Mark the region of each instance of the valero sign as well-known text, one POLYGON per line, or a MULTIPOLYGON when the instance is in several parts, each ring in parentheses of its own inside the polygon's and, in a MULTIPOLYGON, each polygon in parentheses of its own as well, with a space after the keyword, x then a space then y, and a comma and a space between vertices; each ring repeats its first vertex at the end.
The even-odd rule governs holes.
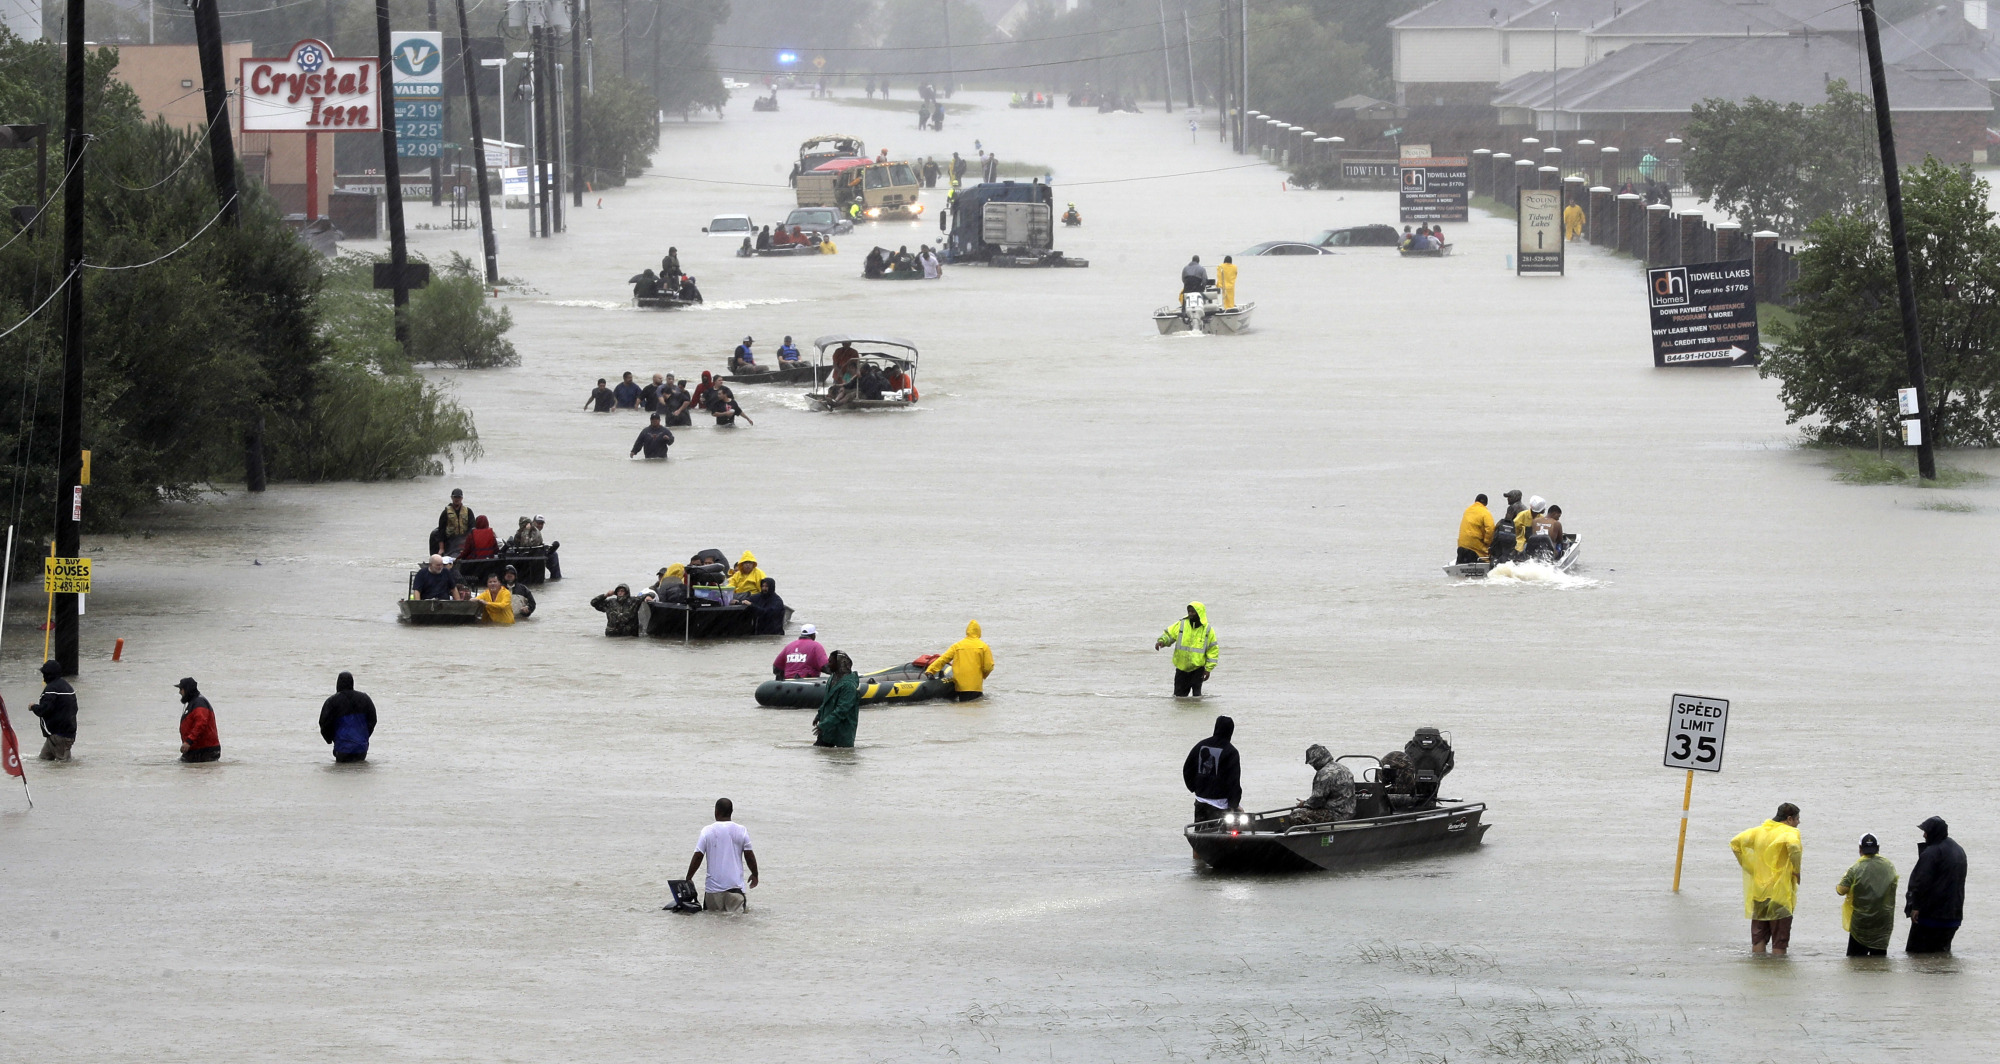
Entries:
POLYGON ((381 130, 378 92, 379 60, 373 57, 349 58, 334 57, 326 43, 310 39, 298 42, 287 57, 242 59, 239 68, 239 88, 242 98, 242 125, 245 132, 370 132, 381 130))

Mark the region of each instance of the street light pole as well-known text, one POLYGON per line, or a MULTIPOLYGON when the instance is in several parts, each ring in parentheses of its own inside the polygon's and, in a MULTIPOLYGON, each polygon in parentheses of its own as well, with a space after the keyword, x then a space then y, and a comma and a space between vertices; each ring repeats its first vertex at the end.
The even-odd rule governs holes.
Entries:
POLYGON ((1926 380, 1919 319, 1901 193, 1897 158, 1874 0, 1860 0, 1860 11, 1869 63, 1891 241, 1897 273, 1898 294, 1910 383, 1916 393, 1918 426, 1918 467, 1922 479, 1936 480, 1931 410, 1926 380))
POLYGON ((952 51, 950 26, 949 9, 950 0, 940 0, 943 17, 944 40, 945 44, 947 73, 945 93, 948 98, 952 95, 955 72, 952 51))
POLYGON ((1552 11, 1552 59, 1551 112, 1551 145, 1560 148, 1559 123, 1559 12, 1552 11))

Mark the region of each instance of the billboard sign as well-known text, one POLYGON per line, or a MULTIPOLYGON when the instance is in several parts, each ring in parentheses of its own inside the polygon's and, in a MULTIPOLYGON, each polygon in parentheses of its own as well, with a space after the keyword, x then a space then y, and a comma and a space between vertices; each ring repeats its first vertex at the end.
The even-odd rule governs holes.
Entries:
POLYGON ((372 132, 381 130, 374 57, 336 58, 325 43, 310 39, 298 42, 287 56, 275 58, 248 58, 239 61, 242 127, 245 132, 372 132))
POLYGON ((1752 279, 1752 259, 1648 269, 1647 274, 1655 367, 1694 365, 1747 366, 1757 364, 1760 344, 1752 279))
POLYGON ((1402 158, 1400 168, 1400 221, 1405 223, 1418 222, 1464 222, 1468 220, 1469 173, 1468 159, 1461 157, 1426 157, 1402 158))
POLYGON ((1564 274, 1564 245, 1561 216, 1562 210, 1562 193, 1558 190, 1519 188, 1517 205, 1517 275, 1539 274, 1560 275, 1564 274))

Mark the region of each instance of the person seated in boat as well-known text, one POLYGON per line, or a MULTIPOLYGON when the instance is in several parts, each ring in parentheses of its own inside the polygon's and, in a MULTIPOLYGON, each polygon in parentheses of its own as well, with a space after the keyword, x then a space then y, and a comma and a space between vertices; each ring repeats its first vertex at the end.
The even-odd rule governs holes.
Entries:
POLYGON ((906 245, 900 245, 894 257, 892 271, 895 275, 902 276, 920 272, 914 257, 909 251, 906 245))
POLYGON ((1418 803, 1412 792, 1416 779, 1415 768, 1408 754, 1402 750, 1393 750, 1383 756, 1376 777, 1384 799, 1391 811, 1407 809, 1418 803))
POLYGON ((1526 548, 1529 556, 1540 561, 1552 563, 1560 558, 1563 551, 1564 535, 1561 519, 1562 511, 1560 506, 1551 504, 1531 520, 1526 548))
POLYGON ((860 375, 858 351, 849 344, 844 343, 833 352, 831 378, 828 384, 828 401, 837 403, 852 396, 855 383, 860 375))
POLYGON ((496 535, 492 530, 486 517, 482 515, 475 519, 472 531, 466 536, 458 556, 459 560, 477 560, 497 557, 499 553, 499 546, 496 535))
POLYGON ((683 275, 677 293, 680 299, 687 302, 700 303, 705 302, 693 275, 683 275))
POLYGON ((1489 555, 1490 560, 1495 566, 1508 561, 1514 557, 1517 538, 1516 517, 1527 509, 1522 503, 1522 493, 1520 489, 1512 489, 1504 494, 1506 505, 1501 515, 1497 516, 1491 540, 1489 555))
POLYGON ((741 555, 735 566, 731 569, 726 585, 737 598, 746 598, 760 590, 766 576, 759 566, 755 554, 746 550, 741 555))
POLYGON ((545 545, 545 557, 546 579, 550 581, 560 581, 562 577, 558 553, 560 545, 559 541, 545 541, 546 520, 545 515, 537 514, 532 517, 532 525, 535 538, 534 545, 545 545))
POLYGON ((1061 220, 1064 224, 1072 226, 1080 226, 1081 222, 1080 214, 1075 206, 1073 202, 1068 204, 1065 212, 1062 216, 1061 220))
POLYGON ((648 268, 633 282, 633 293, 635 297, 643 299, 658 297, 660 290, 660 280, 658 276, 652 269, 648 268))
POLYGON ((1297 802, 1290 819, 1296 823, 1329 823, 1353 819, 1356 808, 1355 782, 1351 771, 1333 757, 1324 745, 1312 744, 1306 752, 1305 760, 1316 772, 1310 796, 1297 802))
POLYGON ((770 250, 773 246, 773 239, 770 226, 766 225, 757 231, 755 249, 759 251, 770 250))
POLYGON ((510 564, 505 567, 500 578, 501 584, 510 595, 514 613, 517 619, 526 619, 532 615, 536 607, 536 603, 533 593, 520 581, 516 567, 510 564))
POLYGON ((1410 250, 1421 252, 1437 250, 1436 244, 1427 229, 1420 229, 1413 235, 1410 246, 1410 250))
POLYGON ((1446 243, 1444 235, 1440 226, 1432 225, 1430 231, 1432 237, 1439 249, 1442 249, 1446 243))
POLYGON ((741 375, 768 372, 770 368, 757 364, 754 359, 753 337, 746 335, 743 340, 733 351, 729 363, 731 373, 741 375))
POLYGON ((1534 520, 1545 512, 1549 504, 1539 496, 1529 497, 1527 507, 1524 511, 1517 513, 1514 519, 1515 531, 1514 553, 1517 558, 1522 558, 1527 556, 1531 528, 1534 520))
POLYGON ((1494 517, 1488 507, 1488 497, 1480 492, 1462 514, 1454 565, 1463 565, 1488 560, 1495 529, 1494 517))
POLYGON ((786 335, 776 353, 779 364, 786 367, 795 367, 800 364, 801 354, 790 335, 786 335))
POLYGON ((886 381, 880 368, 873 363, 865 363, 862 368, 856 386, 859 398, 863 400, 881 400, 885 391, 886 381))
POLYGON ((1198 255, 1192 257, 1190 262, 1184 266, 1181 272, 1181 303, 1185 305, 1185 295, 1192 293, 1203 293, 1209 285, 1209 278, 1206 268, 1202 266, 1198 255))
POLYGON ((675 564, 659 570, 655 584, 648 588, 645 594, 659 602, 672 604, 684 604, 688 598, 686 582, 686 566, 675 564))
POLYGON ((484 620, 493 623, 507 625, 515 624, 516 616, 513 608, 511 593, 504 587, 499 574, 489 574, 486 579, 485 589, 473 597, 484 606, 484 620))
POLYGON ((411 587, 418 598, 425 600, 448 600, 453 597, 454 579, 451 573, 446 569, 443 557, 438 554, 432 554, 425 566, 416 573, 411 587))
POLYGON ((775 581, 770 578, 763 578, 757 591, 749 596, 748 601, 754 620, 753 635, 782 635, 784 630, 786 605, 777 593, 775 581))

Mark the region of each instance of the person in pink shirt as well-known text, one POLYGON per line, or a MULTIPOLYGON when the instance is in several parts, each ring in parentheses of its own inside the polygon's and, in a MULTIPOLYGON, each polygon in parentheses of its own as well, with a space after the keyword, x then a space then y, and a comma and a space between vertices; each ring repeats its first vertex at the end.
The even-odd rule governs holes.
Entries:
POLYGON ((799 637, 784 647, 774 660, 773 665, 774 676, 781 680, 804 679, 815 679, 828 670, 829 654, 816 638, 816 626, 809 624, 802 627, 799 637))

